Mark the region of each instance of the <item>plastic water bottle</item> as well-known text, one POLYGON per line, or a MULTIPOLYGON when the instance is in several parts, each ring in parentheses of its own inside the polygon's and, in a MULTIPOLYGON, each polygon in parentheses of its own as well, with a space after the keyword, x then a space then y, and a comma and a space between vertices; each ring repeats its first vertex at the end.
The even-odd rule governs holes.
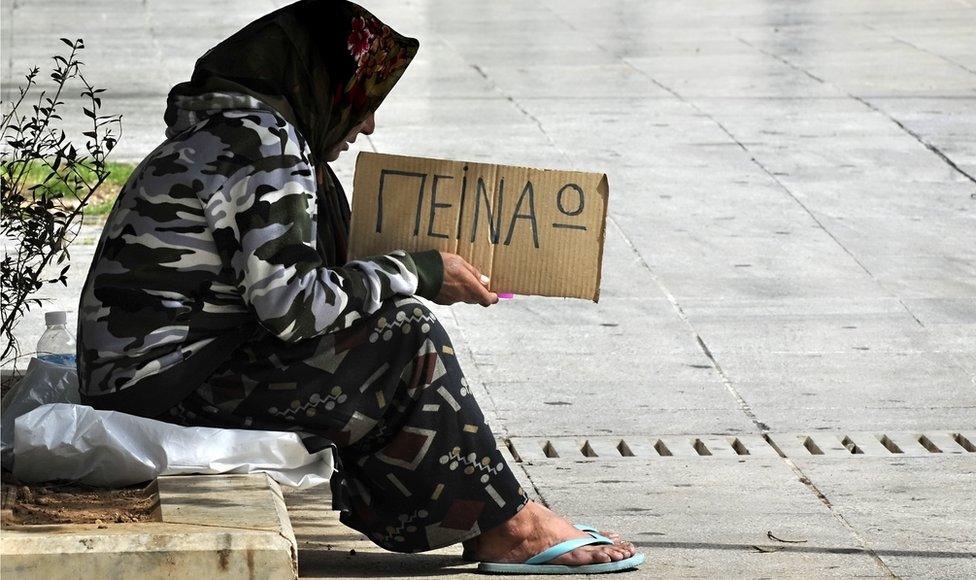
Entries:
POLYGON ((74 337, 69 333, 66 327, 67 315, 64 311, 45 312, 45 322, 47 327, 37 343, 37 358, 43 361, 61 365, 75 366, 76 345, 74 337))

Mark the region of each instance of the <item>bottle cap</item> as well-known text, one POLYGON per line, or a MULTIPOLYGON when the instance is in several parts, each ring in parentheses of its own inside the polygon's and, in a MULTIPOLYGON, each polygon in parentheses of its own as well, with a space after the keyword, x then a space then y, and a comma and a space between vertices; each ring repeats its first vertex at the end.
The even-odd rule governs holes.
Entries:
POLYGON ((67 318, 65 311, 50 311, 45 313, 45 322, 47 326, 58 325, 62 325, 66 324, 67 318))

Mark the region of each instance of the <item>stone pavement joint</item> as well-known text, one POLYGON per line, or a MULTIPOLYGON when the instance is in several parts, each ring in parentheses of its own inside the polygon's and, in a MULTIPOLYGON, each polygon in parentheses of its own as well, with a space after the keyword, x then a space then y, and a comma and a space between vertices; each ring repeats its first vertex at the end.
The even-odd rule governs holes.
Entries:
POLYGON ((624 230, 610 214, 607 218, 608 223, 615 227, 640 266, 651 278, 660 291, 665 295, 676 315, 692 334, 698 346, 716 372, 720 376, 727 391, 732 396, 742 413, 761 431, 767 431, 769 427, 759 419, 748 403, 721 367, 711 351, 679 303, 678 299, 655 273, 632 240, 630 240, 624 230))
POLYGON ((828 509, 831 516, 842 525, 847 532, 854 538, 859 548, 865 552, 886 575, 893 578, 897 577, 882 557, 871 546, 864 534, 858 527, 854 526, 846 515, 835 508, 831 500, 815 482, 804 473, 803 469, 788 456, 784 456, 783 459, 793 473, 795 473, 800 482, 828 509))
MULTIPOLYGON (((938 157, 955 171, 976 185, 976 178, 964 170, 957 164, 937 146, 927 141, 917 133, 913 131, 900 121, 862 97, 848 93, 849 97, 861 103, 873 111, 884 116, 938 157)), ((788 59, 764 50, 740 38, 740 41, 761 53, 773 58, 802 73, 820 83, 827 85, 827 81, 796 65, 788 59)), ((969 69, 953 61, 949 61, 969 72, 974 73, 969 69)), ((909 43, 911 47, 917 48, 909 43)))

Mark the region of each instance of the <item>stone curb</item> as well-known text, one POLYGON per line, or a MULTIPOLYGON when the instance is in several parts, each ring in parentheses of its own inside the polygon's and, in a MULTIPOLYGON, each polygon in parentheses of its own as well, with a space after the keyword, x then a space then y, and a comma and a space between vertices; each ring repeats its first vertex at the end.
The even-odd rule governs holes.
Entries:
POLYGON ((297 544, 279 486, 265 474, 184 476, 158 478, 156 482, 160 500, 159 521, 128 524, 112 524, 103 529, 94 524, 23 526, 5 529, 0 544, 0 575, 5 579, 30 578, 61 579, 166 578, 248 578, 297 579, 297 544))

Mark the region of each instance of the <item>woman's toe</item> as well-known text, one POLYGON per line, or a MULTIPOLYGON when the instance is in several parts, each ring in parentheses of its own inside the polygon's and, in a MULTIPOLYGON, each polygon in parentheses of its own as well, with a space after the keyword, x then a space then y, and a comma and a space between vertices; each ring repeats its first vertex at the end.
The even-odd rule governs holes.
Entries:
POLYGON ((589 546, 584 548, 576 550, 574 552, 580 552, 579 557, 578 565, 605 563, 615 560, 607 546, 589 546))
POLYGON ((636 550, 632 543, 623 539, 615 531, 602 531, 598 532, 614 542, 610 545, 597 545, 581 547, 554 560, 553 563, 574 566, 615 562, 627 559, 635 555, 636 550))
POLYGON ((598 532, 614 542, 613 547, 619 550, 619 553, 624 554, 623 558, 628 558, 634 556, 636 553, 636 548, 632 543, 624 539, 615 531, 606 530, 598 532))

